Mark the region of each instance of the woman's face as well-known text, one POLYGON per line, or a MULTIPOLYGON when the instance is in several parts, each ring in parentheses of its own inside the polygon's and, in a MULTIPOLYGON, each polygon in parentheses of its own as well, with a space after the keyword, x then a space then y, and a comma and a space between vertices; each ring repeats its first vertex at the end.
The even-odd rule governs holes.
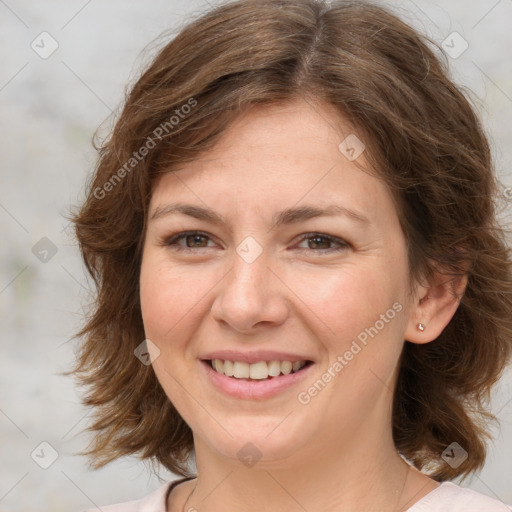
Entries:
POLYGON ((313 108, 306 103, 297 102, 286 105, 254 108, 234 123, 214 149, 198 160, 166 174, 158 181, 152 196, 140 278, 141 303, 146 336, 151 342, 154 370, 166 394, 193 431, 196 446, 224 458, 275 465, 313 454, 318 460, 321 447, 345 446, 363 435, 370 445, 390 434, 391 391, 410 313, 406 243, 390 193, 382 181, 357 168, 353 160, 364 165, 364 149, 349 127, 327 106, 313 108), (196 230, 200 232, 172 240, 173 235, 196 230), (225 361, 212 370, 212 358, 225 361), (313 214, 318 209, 328 213, 313 214))

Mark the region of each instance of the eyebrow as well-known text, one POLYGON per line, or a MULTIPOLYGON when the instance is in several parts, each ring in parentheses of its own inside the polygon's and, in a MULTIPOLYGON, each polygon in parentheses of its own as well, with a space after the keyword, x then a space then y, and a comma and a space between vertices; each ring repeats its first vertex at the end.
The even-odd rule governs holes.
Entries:
MULTIPOLYGON (((285 209, 275 213, 272 219, 272 225, 277 227, 284 225, 292 224, 322 216, 337 216, 341 215, 346 217, 361 224, 370 225, 369 219, 360 213, 349 209, 340 205, 329 205, 324 207, 320 207, 312 205, 303 205, 303 206, 285 209)), ((179 213, 217 225, 227 224, 225 219, 220 215, 211 209, 196 205, 179 203, 171 203, 167 205, 157 207, 151 217, 152 220, 179 213)))

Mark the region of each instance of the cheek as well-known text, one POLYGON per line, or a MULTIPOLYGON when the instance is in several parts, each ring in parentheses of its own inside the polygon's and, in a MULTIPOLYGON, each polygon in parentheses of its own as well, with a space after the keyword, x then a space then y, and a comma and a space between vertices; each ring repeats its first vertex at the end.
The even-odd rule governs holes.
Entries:
POLYGON ((183 317, 190 308, 190 303, 193 299, 193 287, 183 286, 183 277, 175 272, 171 272, 167 265, 149 251, 144 255, 141 267, 140 284, 140 295, 142 316, 147 337, 156 340, 163 340, 171 328, 178 323, 179 318, 183 317))
POLYGON ((149 249, 142 259, 140 278, 140 292, 141 310, 146 337, 157 343, 162 351, 174 349, 179 346, 186 351, 186 341, 193 333, 199 324, 199 318, 207 314, 208 296, 214 289, 220 278, 219 273, 205 267, 201 272, 192 266, 179 266, 171 263, 167 260, 164 252, 149 249))
POLYGON ((182 360, 180 365, 173 364, 177 358, 182 359, 186 349, 186 339, 185 330, 191 328, 190 323, 193 319, 191 311, 201 295, 194 286, 177 271, 169 268, 169 264, 163 260, 161 256, 149 249, 144 255, 141 266, 140 279, 140 297, 145 336, 158 346, 159 351, 158 356, 152 362, 153 369, 160 384, 171 401, 183 417, 189 417, 188 410, 190 406, 187 400, 187 396, 183 392, 183 386, 187 379, 187 370, 182 360))
POLYGON ((317 323, 324 334, 326 340, 333 340, 328 343, 339 351, 366 328, 374 325, 381 315, 386 313, 396 301, 400 301, 401 293, 400 275, 396 275, 393 279, 390 272, 382 262, 370 259, 364 264, 359 263, 342 267, 335 271, 331 269, 323 276, 317 273, 311 274, 303 273, 296 282, 304 302, 317 317, 317 323))
MULTIPOLYGON (((311 281, 309 304, 313 304, 320 321, 316 324, 325 326, 326 335, 322 340, 328 355, 328 361, 319 370, 322 374, 321 379, 328 382, 326 389, 313 399, 319 415, 327 408, 335 424, 344 424, 347 410, 364 418, 382 395, 387 395, 388 389, 385 384, 391 379, 403 345, 401 336, 404 324, 403 285, 399 273, 392 274, 388 266, 374 260, 366 265, 347 267, 337 276, 314 287, 311 281)), ((309 392, 306 385, 303 391, 309 392)))

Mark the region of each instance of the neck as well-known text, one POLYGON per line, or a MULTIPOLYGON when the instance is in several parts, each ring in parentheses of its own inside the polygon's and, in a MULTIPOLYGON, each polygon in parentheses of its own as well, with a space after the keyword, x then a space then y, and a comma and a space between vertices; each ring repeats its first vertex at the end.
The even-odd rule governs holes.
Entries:
POLYGON ((405 501, 404 495, 409 467, 397 453, 391 439, 385 439, 360 429, 358 436, 362 439, 343 440, 323 438, 322 442, 312 442, 299 452, 277 461, 266 461, 262 459, 251 467, 244 466, 241 462, 215 456, 200 439, 195 439, 197 471, 198 477, 193 491, 185 505, 184 510, 199 510, 203 512, 232 512, 242 510, 249 512, 287 510, 332 512, 336 511, 353 512, 367 511, 396 512, 405 501))

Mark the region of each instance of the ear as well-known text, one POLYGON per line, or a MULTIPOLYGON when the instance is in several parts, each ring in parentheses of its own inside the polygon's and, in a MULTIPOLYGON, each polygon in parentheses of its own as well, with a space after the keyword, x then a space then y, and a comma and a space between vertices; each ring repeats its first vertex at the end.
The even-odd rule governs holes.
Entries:
POLYGON ((467 274, 459 277, 447 276, 436 272, 427 286, 417 285, 414 302, 411 307, 411 311, 405 334, 405 340, 418 344, 423 344, 435 340, 449 323, 456 311, 466 288, 468 279, 467 274), (423 324, 424 330, 418 329, 418 324, 423 324))

